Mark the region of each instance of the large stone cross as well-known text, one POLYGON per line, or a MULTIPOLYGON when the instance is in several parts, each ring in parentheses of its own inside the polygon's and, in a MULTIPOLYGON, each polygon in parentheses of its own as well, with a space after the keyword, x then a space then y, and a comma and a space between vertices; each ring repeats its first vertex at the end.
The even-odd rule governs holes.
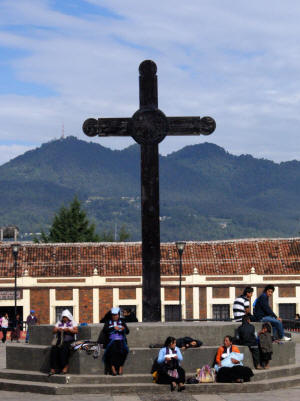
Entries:
POLYGON ((215 129, 216 125, 214 120, 210 117, 166 117, 164 113, 158 109, 157 72, 156 64, 149 59, 141 63, 139 67, 139 87, 140 107, 131 118, 103 118, 86 120, 83 125, 83 130, 86 135, 103 137, 112 136, 131 136, 141 146, 141 203, 142 225, 142 257, 143 279, 143 321, 150 322, 161 320, 160 273, 160 232, 159 209, 159 161, 158 144, 168 135, 210 135, 215 129))

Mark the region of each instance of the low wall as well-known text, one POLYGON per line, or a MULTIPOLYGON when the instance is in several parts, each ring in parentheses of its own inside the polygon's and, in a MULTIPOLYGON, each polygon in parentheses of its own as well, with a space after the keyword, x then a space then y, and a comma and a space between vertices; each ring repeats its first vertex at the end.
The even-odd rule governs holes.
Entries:
MULTIPOLYGON (((149 347, 150 344, 164 344, 165 340, 168 336, 172 336, 176 338, 189 336, 202 341, 203 345, 214 346, 222 344, 225 335, 229 335, 234 336, 236 331, 240 324, 228 322, 172 322, 168 323, 132 323, 128 324, 130 333, 127 337, 129 347, 149 347)), ((53 337, 52 331, 54 326, 46 325, 41 325, 37 326, 31 326, 30 336, 29 340, 30 344, 49 345, 53 337)), ((91 324, 93 325, 79 327, 78 339, 88 339, 97 340, 99 334, 104 324, 91 324)), ((257 331, 261 328, 262 323, 254 323, 257 331)))

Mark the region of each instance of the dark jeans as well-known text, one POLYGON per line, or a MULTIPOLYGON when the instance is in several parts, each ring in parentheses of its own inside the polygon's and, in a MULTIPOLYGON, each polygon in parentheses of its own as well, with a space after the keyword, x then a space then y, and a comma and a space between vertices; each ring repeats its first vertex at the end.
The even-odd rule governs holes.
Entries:
POLYGON ((4 344, 6 341, 6 340, 8 328, 3 328, 2 326, 1 330, 3 334, 2 341, 4 344))
POLYGON ((252 355, 253 361, 255 368, 260 364, 260 356, 259 347, 257 346, 249 346, 249 349, 252 355))
POLYGON ((270 322, 273 328, 273 333, 274 337, 278 336, 279 339, 282 339, 284 335, 284 331, 283 327, 282 322, 273 317, 269 316, 266 316, 261 319, 261 322, 270 322))

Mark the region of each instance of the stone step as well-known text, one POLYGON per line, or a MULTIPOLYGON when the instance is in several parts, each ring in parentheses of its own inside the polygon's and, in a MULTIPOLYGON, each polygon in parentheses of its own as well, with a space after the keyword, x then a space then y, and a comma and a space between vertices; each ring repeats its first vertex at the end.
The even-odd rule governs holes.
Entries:
MULTIPOLYGON (((116 395, 126 393, 151 393, 155 394, 162 393, 168 394, 169 390, 169 386, 150 383, 138 383, 140 384, 126 383, 94 384, 68 384, 46 383, 5 379, 0 379, 0 390, 11 391, 61 395, 69 395, 78 393, 87 394, 107 394, 116 395)), ((190 385, 186 385, 186 392, 195 394, 208 393, 212 394, 227 393, 249 393, 260 392, 277 389, 292 387, 300 384, 300 375, 293 375, 293 376, 268 379, 241 384, 223 383, 214 383, 190 385)))
MULTIPOLYGON (((99 375, 75 375, 71 374, 65 375, 54 375, 50 377, 44 373, 32 371, 24 371, 9 369, 0 370, 0 380, 5 379, 21 381, 42 382, 56 384, 82 384, 86 385, 93 384, 133 384, 135 385, 143 383, 148 384, 152 382, 152 376, 149 374, 125 374, 121 376, 99 375)), ((254 370, 254 376, 251 380, 255 382, 290 376, 300 375, 300 365, 286 365, 288 366, 275 367, 265 370, 254 370)), ((194 376, 195 372, 186 372, 186 378, 194 376)))
MULTIPOLYGON (((31 371, 24 372, 24 371, 8 369, 0 370, 0 379, 6 379, 22 381, 27 381, 40 382, 51 383, 64 384, 68 383, 77 384, 97 384, 120 383, 151 383, 152 379, 151 374, 137 374, 117 376, 105 375, 72 375, 74 374, 62 375, 58 374, 48 377, 48 374, 43 373, 39 372, 31 371)), ((192 376, 192 372, 191 374, 188 376, 192 376)))
MULTIPOLYGON (((49 372, 49 363, 50 347, 41 345, 10 344, 6 346, 6 368, 11 369, 49 372)), ((124 374, 149 374, 153 363, 158 354, 159 349, 141 348, 131 348, 124 367, 124 374)), ((70 357, 70 374, 104 374, 104 366, 102 360, 103 351, 99 358, 95 360, 91 355, 87 355, 85 351, 77 351, 70 357)), ((183 352, 184 361, 182 365, 187 372, 195 372, 197 368, 207 364, 212 366, 218 347, 214 346, 204 346, 194 349, 189 349, 183 352)), ((295 364, 295 343, 291 342, 280 344, 274 343, 273 348, 272 366, 278 366, 295 364)), ((244 365, 253 368, 253 361, 248 347, 239 346, 240 351, 244 353, 244 365)))

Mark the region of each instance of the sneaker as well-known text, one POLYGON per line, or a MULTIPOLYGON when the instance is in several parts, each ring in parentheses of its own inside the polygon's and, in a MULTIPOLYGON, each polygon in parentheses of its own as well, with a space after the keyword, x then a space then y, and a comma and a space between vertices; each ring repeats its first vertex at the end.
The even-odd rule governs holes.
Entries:
POLYGON ((286 336, 284 336, 279 340, 284 341, 291 341, 291 338, 286 336))

